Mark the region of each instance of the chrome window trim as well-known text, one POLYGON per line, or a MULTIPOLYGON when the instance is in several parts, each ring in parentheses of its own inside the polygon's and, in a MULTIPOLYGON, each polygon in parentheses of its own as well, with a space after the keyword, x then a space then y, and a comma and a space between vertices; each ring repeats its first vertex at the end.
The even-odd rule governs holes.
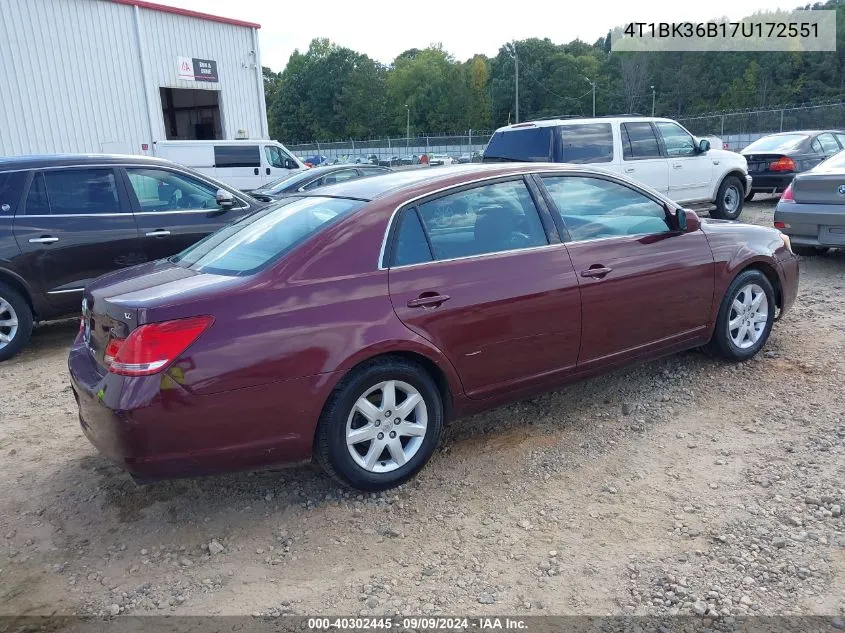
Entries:
MULTIPOLYGON (((451 261, 490 256, 505 253, 510 253, 546 247, 556 245, 551 243, 544 245, 527 247, 509 250, 445 259, 434 259, 430 262, 422 262, 415 264, 408 264, 401 266, 383 266, 387 240, 392 226, 398 213, 403 209, 419 200, 453 189, 463 188, 467 186, 492 180, 498 180, 517 179, 523 182, 530 195, 530 189, 524 180, 527 176, 536 172, 531 171, 527 172, 518 172, 514 174, 500 174, 472 180, 440 188, 415 197, 408 200, 396 207, 389 218, 379 253, 378 270, 386 270, 435 263, 445 261, 451 261)), ((534 204, 539 217, 542 212, 534 204)))
POLYGON ((536 246, 518 248, 502 251, 498 251, 486 253, 434 260, 396 266, 392 266, 389 270, 396 270, 427 265, 434 265, 443 263, 484 258, 521 253, 546 249, 552 247, 562 246, 565 243, 559 242, 536 246))

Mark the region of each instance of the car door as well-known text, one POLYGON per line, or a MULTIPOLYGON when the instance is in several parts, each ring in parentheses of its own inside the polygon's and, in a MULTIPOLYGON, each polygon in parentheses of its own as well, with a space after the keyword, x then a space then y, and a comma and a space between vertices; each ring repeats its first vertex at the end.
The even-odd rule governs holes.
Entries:
POLYGON ((20 269, 31 284, 44 292, 48 301, 57 313, 78 311, 84 287, 96 277, 120 268, 140 263, 144 259, 138 237, 138 232, 123 188, 115 168, 109 166, 97 167, 82 166, 40 170, 32 173, 22 208, 17 209, 12 230, 22 256, 20 269))
POLYGON ((666 195, 668 191, 669 181, 669 168, 667 159, 663 156, 655 129, 650 122, 628 122, 620 124, 620 131, 623 151, 622 170, 624 174, 666 195))
POLYGON ((574 175, 543 175, 541 179, 568 232, 566 243, 580 286, 582 309, 581 349, 578 360, 579 370, 645 354, 702 336, 708 326, 714 290, 714 261, 707 239, 701 230, 683 232, 673 229, 662 203, 641 191, 608 177, 574 175))
POLYGON ((295 161, 280 148, 274 145, 265 145, 264 150, 266 165, 264 168, 265 176, 264 182, 270 182, 277 179, 296 172, 299 168, 295 161))
POLYGON ((262 164, 260 148, 258 144, 241 143, 237 144, 223 144, 214 146, 214 154, 215 174, 216 178, 234 188, 242 190, 254 189, 273 179, 265 174, 262 164))
POLYGON ((221 227, 242 217, 250 208, 242 201, 235 198, 237 207, 227 210, 222 209, 216 202, 217 186, 179 171, 157 167, 127 166, 123 170, 131 206, 146 259, 155 260, 174 255, 221 227))
POLYGON ((710 197, 713 169, 712 161, 707 154, 698 152, 696 146, 694 138, 684 129, 676 123, 667 121, 656 121, 655 126, 660 134, 669 163, 668 178, 668 198, 681 202, 706 200, 710 197))
POLYGON ((580 306, 577 280, 567 251, 560 243, 550 243, 541 216, 523 178, 482 184, 425 199, 404 209, 397 216, 393 242, 388 250, 389 292, 396 313, 406 326, 438 347, 457 369, 468 397, 483 398, 500 387, 517 387, 553 373, 572 371, 577 360, 580 334, 580 306))

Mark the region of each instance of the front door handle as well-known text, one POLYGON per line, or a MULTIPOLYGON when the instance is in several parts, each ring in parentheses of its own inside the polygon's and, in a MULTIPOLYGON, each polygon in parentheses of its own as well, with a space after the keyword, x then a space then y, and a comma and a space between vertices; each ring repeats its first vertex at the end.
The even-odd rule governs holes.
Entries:
POLYGON ((45 244, 54 243, 60 240, 58 237, 48 236, 41 236, 43 237, 29 239, 29 243, 40 244, 45 244))
POLYGON ((673 168, 676 169, 681 169, 683 165, 679 163, 675 163, 674 165, 673 163, 673 168))
POLYGON ((168 236, 172 233, 168 230, 158 229, 144 234, 148 237, 163 237, 168 236))
POLYGON ((624 169, 625 173, 633 173, 635 170, 636 169, 632 167, 628 167, 624 169))
POLYGON ((426 307, 436 307, 440 305, 451 298, 448 295, 434 294, 423 295, 415 299, 411 299, 407 303, 408 308, 426 307))
POLYGON ((266 169, 266 175, 270 175, 271 174, 271 170, 268 166, 266 169))
POLYGON ((603 266, 595 266, 588 269, 581 271, 580 276, 587 278, 597 278, 601 279, 609 273, 612 272, 612 268, 603 266))

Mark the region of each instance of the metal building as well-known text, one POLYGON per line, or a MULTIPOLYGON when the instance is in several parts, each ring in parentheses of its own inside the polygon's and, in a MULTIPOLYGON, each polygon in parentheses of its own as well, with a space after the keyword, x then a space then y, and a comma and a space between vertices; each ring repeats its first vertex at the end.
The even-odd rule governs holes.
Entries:
POLYGON ((257 31, 260 25, 136 0, 1 0, 0 5, 0 85, 4 86, 0 106, 0 155, 77 152, 151 154, 154 141, 177 139, 267 139, 268 131, 257 31))

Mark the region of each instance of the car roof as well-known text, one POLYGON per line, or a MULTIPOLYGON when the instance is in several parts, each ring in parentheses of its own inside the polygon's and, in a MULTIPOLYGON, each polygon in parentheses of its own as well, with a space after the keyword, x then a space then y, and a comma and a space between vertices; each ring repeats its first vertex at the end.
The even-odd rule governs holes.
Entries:
POLYGON ((13 170, 46 168, 51 167, 85 165, 94 164, 98 165, 109 164, 126 164, 174 166, 173 162, 162 159, 144 156, 134 155, 108 154, 53 154, 51 155, 32 155, 5 157, 0 157, 0 170, 13 170))
POLYGON ((563 117, 544 119, 516 123, 498 128, 495 133, 504 132, 518 131, 526 129, 557 126, 562 125, 577 125, 601 123, 611 123, 615 121, 624 122, 630 122, 653 121, 678 123, 675 120, 662 117, 653 117, 642 115, 621 115, 617 116, 589 117, 580 118, 578 117, 570 118, 563 117))
POLYGON ((590 166, 558 163, 503 163, 471 164, 456 164, 451 166, 423 167, 392 172, 321 187, 304 195, 319 197, 337 197, 371 201, 396 193, 406 188, 442 183, 451 187, 457 177, 465 175, 469 181, 474 176, 482 177, 486 175, 494 177, 498 175, 505 176, 516 173, 526 173, 540 169, 547 169, 556 171, 585 170, 604 173, 604 170, 590 166))
POLYGON ((775 136, 783 136, 800 134, 807 135, 815 135, 823 133, 843 133, 843 130, 837 129, 825 129, 821 130, 797 130, 782 132, 774 133, 766 135, 759 138, 763 138, 775 136))

